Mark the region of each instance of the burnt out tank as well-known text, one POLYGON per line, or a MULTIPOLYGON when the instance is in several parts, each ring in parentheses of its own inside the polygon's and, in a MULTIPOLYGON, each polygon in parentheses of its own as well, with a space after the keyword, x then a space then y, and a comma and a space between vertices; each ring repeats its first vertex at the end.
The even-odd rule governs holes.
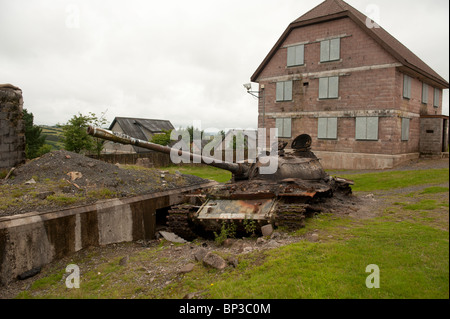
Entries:
POLYGON ((319 160, 311 150, 311 137, 306 134, 301 135, 294 139, 289 150, 285 150, 288 142, 280 142, 272 147, 272 152, 258 157, 257 161, 245 161, 241 163, 219 162, 215 159, 133 138, 123 134, 89 126, 88 133, 92 136, 124 144, 129 144, 168 154, 174 152, 179 155, 189 156, 190 159, 230 171, 233 179, 226 183, 220 183, 209 189, 203 190, 198 194, 187 198, 185 204, 177 205, 170 208, 167 217, 167 224, 174 233, 187 240, 191 240, 197 237, 209 237, 221 231, 226 224, 232 225, 236 234, 245 236, 253 232, 258 233, 261 227, 267 224, 271 224, 275 227, 283 227, 291 230, 303 227, 306 218, 327 210, 337 200, 343 202, 352 193, 351 186, 353 182, 345 179, 328 175, 324 170, 319 160), (265 174, 263 168, 269 163, 276 163, 276 168, 272 174, 265 174))

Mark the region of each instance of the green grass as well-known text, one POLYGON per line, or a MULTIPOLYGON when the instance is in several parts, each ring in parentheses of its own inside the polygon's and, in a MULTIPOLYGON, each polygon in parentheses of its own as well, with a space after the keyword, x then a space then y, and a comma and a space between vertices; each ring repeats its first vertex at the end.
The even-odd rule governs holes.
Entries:
POLYGON ((425 180, 430 184, 441 184, 449 181, 449 169, 444 169, 417 170, 405 171, 394 171, 374 173, 347 175, 344 174, 339 176, 355 181, 355 185, 351 188, 355 191, 365 191, 386 190, 402 188, 410 186, 423 185, 425 180))
MULTIPOLYGON (((142 267, 146 260, 159 260, 157 266, 167 265, 170 260, 158 254, 168 247, 147 249, 130 256, 129 265, 125 268, 118 266, 118 259, 108 260, 81 275, 81 289, 66 290, 57 280, 61 270, 54 270, 18 298, 48 297, 73 298, 181 298, 188 293, 197 292, 204 298, 235 299, 281 299, 449 299, 449 220, 448 187, 440 186, 448 181, 448 169, 436 170, 389 172, 351 175, 357 190, 372 191, 386 202, 386 206, 380 207, 376 218, 358 219, 351 217, 341 217, 331 214, 320 214, 306 221, 306 227, 290 235, 306 237, 313 232, 318 234, 319 242, 304 240, 272 250, 238 255, 239 263, 237 267, 219 271, 197 264, 192 272, 179 276, 161 289, 153 289, 151 284, 143 284, 139 280, 146 277, 142 267), (370 289, 366 287, 366 267, 371 264, 377 264, 380 270, 380 289, 370 289), (386 194, 376 190, 386 190, 384 182, 393 190, 414 185, 418 187, 414 192, 386 194)), ((171 167, 170 170, 194 174, 202 177, 215 175, 217 169, 209 167, 171 167)))
POLYGON ((172 166, 161 168, 159 169, 169 171, 170 173, 174 173, 178 171, 183 174, 197 176, 206 179, 210 179, 219 182, 223 183, 229 181, 233 175, 231 173, 225 170, 210 166, 201 166, 172 166))
MULTIPOLYGON (((208 289, 208 298, 293 299, 408 299, 449 298, 449 242, 448 231, 434 227, 432 222, 421 219, 398 222, 397 218, 402 217, 402 212, 398 212, 393 219, 391 215, 378 217, 371 220, 359 221, 349 218, 338 218, 332 215, 319 215, 307 221, 305 228, 297 232, 297 235, 303 235, 313 231, 319 234, 320 242, 315 243, 304 241, 282 247, 253 257, 264 261, 256 267, 253 260, 247 261, 248 256, 241 258, 239 269, 218 280, 207 274, 202 274, 215 284, 212 286, 205 284, 196 287, 197 290, 208 289), (368 289, 364 282, 369 274, 364 271, 369 264, 377 264, 380 269, 380 289, 368 289)), ((419 217, 422 213, 415 212, 419 217)))

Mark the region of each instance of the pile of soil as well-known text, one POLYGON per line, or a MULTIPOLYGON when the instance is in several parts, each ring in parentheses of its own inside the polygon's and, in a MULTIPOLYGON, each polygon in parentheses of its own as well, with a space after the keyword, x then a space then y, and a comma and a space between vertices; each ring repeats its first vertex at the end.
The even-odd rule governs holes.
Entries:
POLYGON ((208 181, 195 176, 179 174, 170 174, 166 171, 145 168, 115 165, 94 159, 75 153, 63 150, 48 153, 17 168, 1 188, 2 195, 15 197, 15 201, 8 204, 0 205, 0 216, 14 215, 31 211, 48 211, 54 209, 55 203, 47 200, 48 196, 61 196, 75 199, 66 201, 70 204, 89 204, 99 199, 118 197, 127 197, 151 193, 204 183, 208 181))

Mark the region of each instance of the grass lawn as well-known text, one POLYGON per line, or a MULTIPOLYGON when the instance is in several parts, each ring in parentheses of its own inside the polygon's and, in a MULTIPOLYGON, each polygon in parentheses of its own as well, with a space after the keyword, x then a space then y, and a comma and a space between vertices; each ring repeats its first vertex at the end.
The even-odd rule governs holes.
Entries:
MULTIPOLYGON (((368 192, 373 192, 378 201, 383 201, 384 206, 377 206, 377 217, 360 219, 351 216, 342 218, 329 214, 320 214, 307 220, 306 227, 292 234, 299 237, 299 242, 273 249, 237 255, 240 264, 235 268, 219 271, 199 266, 160 290, 156 293, 136 285, 132 271, 117 266, 118 260, 107 260, 83 278, 83 287, 76 292, 52 287, 60 284, 63 271, 54 270, 17 297, 24 298, 57 296, 62 298, 99 296, 103 298, 137 297, 142 298, 181 298, 188 293, 199 292, 206 298, 228 299, 232 298, 319 299, 449 299, 449 216, 448 187, 449 169, 435 170, 385 172, 365 174, 356 174, 346 176, 355 181, 355 195, 363 196, 368 192), (378 266, 380 287, 370 289, 366 287, 366 280, 371 273, 366 271, 366 267, 373 264, 378 266), (301 238, 314 232, 318 235, 319 241, 312 242, 301 238), (412 185, 417 186, 414 191, 394 192, 412 185), (99 280, 97 273, 107 274, 99 280), (393 190, 388 192, 378 190, 393 190)), ((223 171, 212 168, 170 167, 183 173, 199 174, 203 177, 224 180, 223 171)), ((142 253, 129 257, 139 263, 143 257, 142 253)), ((138 265, 135 276, 140 276, 138 265)), ((147 252, 145 258, 154 252, 147 252)))
POLYGON ((232 176, 231 172, 225 170, 210 166, 203 165, 201 166, 178 166, 172 165, 172 166, 161 168, 159 169, 169 171, 170 173, 174 173, 178 171, 183 174, 194 175, 202 178, 209 179, 224 183, 230 180, 232 176))

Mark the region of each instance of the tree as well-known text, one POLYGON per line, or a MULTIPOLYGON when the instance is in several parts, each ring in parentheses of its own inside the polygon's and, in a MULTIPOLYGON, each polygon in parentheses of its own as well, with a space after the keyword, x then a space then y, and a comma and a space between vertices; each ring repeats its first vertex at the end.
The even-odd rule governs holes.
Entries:
POLYGON ((104 125, 106 121, 103 117, 99 118, 93 113, 89 112, 89 115, 83 115, 79 113, 71 118, 66 124, 62 125, 65 149, 76 153, 87 152, 92 152, 98 155, 100 154, 103 148, 104 140, 90 136, 87 132, 87 127, 91 125, 96 126, 104 125))
POLYGON ((162 129, 163 133, 157 134, 154 135, 150 141, 150 142, 161 145, 166 146, 170 144, 171 140, 171 134, 172 130, 163 130, 162 129))
POLYGON ((42 128, 33 124, 34 118, 33 113, 27 111, 27 109, 23 109, 23 119, 25 127, 25 133, 26 145, 25 150, 27 159, 32 159, 40 156, 49 151, 49 148, 44 145, 46 137, 45 135, 42 135, 42 128))

